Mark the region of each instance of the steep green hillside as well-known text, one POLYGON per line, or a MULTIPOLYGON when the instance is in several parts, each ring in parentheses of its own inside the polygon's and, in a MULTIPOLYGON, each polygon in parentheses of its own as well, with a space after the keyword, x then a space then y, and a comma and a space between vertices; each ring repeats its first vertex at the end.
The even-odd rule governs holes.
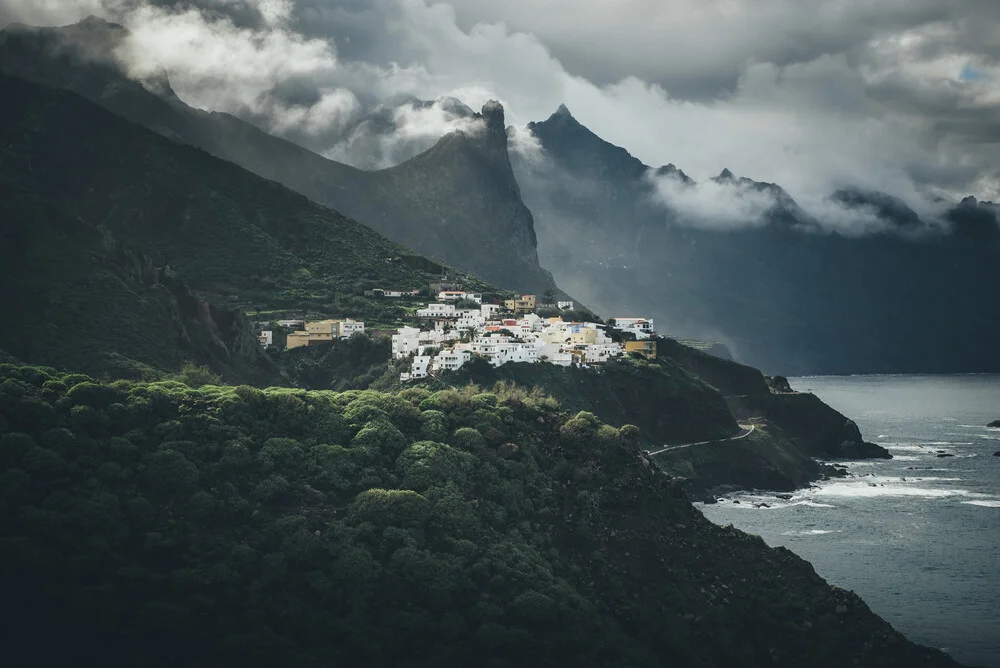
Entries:
POLYGON ((174 94, 165 76, 141 83, 129 78, 113 54, 127 34, 123 28, 92 18, 71 26, 44 29, 13 25, 0 33, 0 69, 45 85, 72 90, 119 115, 174 140, 196 146, 259 175, 281 183, 326 206, 330 206, 415 251, 477 275, 504 288, 540 293, 555 286, 551 275, 538 265, 533 216, 523 202, 509 160, 503 108, 494 102, 484 107, 473 132, 450 134, 431 150, 392 169, 369 172, 331 161, 294 144, 272 136, 231 115, 206 112, 189 107, 174 94))
MULTIPOLYGON (((444 382, 459 385, 471 382, 490 387, 499 382, 535 388, 554 397, 568 410, 593 412, 605 422, 615 425, 633 424, 639 428, 641 440, 653 446, 729 437, 740 431, 721 395, 702 381, 667 360, 648 362, 642 359, 607 363, 598 370, 561 367, 549 364, 508 364, 495 368, 484 361, 471 362, 457 372, 441 376, 444 382)), ((431 378, 427 384, 434 387, 436 381, 431 378)))
POLYGON ((192 293, 177 276, 156 266, 149 258, 118 243, 105 232, 24 191, 0 180, 0 284, 8 287, 0 292, 0 347, 23 361, 53 365, 89 373, 140 376, 177 371, 188 362, 206 365, 229 380, 262 383, 282 383, 279 371, 261 352, 245 318, 238 312, 213 307, 192 293))
POLYGON ((332 393, 118 381, 108 385, 46 369, 1 365, 0 375, 0 583, 3 593, 5 652, 30 658, 33 666, 393 666, 797 666, 942 667, 956 665, 941 653, 909 644, 852 593, 828 585, 803 560, 734 529, 715 526, 694 509, 668 477, 641 461, 633 428, 611 429, 588 413, 563 414, 554 400, 526 395, 410 390, 395 396, 371 392, 332 393))
POLYGON ((762 373, 757 369, 697 349, 666 337, 656 337, 658 359, 669 360, 689 373, 700 378, 720 391, 724 396, 770 394, 770 390, 762 373))
MULTIPOLYGON (((217 298, 238 297, 239 302, 269 308, 323 307, 327 312, 347 312, 388 322, 405 316, 403 308, 365 299, 359 295, 367 288, 417 289, 441 274, 444 268, 391 242, 375 232, 271 181, 266 181, 195 148, 178 144, 130 123, 73 94, 46 88, 12 77, 0 77, 0 176, 110 231, 122 241, 136 245, 179 274, 195 289, 217 298)), ((462 277, 468 288, 489 292, 495 289, 470 276, 462 277)))

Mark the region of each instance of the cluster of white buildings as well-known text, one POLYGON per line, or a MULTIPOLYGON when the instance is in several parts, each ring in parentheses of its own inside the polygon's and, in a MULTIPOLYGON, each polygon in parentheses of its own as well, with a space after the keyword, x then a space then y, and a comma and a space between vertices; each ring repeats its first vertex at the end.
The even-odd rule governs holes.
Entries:
MULTIPOLYGON (((564 322, 561 317, 543 318, 534 313, 523 314, 516 318, 500 318, 498 305, 482 304, 479 309, 457 309, 453 304, 435 303, 417 311, 417 316, 428 321, 428 328, 402 327, 392 337, 392 354, 394 359, 413 357, 410 370, 401 374, 401 381, 420 379, 438 371, 457 370, 478 354, 495 366, 516 362, 532 363, 545 362, 563 366, 600 364, 634 350, 647 355, 651 349, 655 357, 655 346, 617 343, 609 337, 605 325, 586 322, 564 322)), ((652 320, 637 318, 621 318, 616 321, 616 328, 635 334, 636 341, 648 339, 654 332, 652 320)))

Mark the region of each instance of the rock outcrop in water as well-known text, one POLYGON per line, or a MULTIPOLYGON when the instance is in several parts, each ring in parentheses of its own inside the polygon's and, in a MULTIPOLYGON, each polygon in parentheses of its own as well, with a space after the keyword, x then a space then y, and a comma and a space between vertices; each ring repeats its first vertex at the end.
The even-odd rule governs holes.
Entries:
POLYGON ((987 426, 991 428, 1000 428, 1000 420, 995 420, 991 422, 987 425, 987 426))

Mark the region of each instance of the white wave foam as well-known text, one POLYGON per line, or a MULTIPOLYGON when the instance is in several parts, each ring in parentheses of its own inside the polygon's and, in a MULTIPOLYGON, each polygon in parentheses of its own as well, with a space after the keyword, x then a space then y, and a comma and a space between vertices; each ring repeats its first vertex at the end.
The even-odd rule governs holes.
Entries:
POLYGON ((905 480, 901 478, 884 478, 885 482, 890 482, 894 483, 899 482, 904 482, 908 483, 915 482, 953 482, 962 481, 962 478, 958 477, 917 476, 903 476, 905 480))
POLYGON ((916 456, 900 455, 893 455, 893 461, 905 462, 914 461, 919 461, 925 458, 916 456))
POLYGON ((996 508, 1000 508, 1000 500, 974 500, 972 501, 963 501, 962 503, 967 505, 971 505, 985 507, 996 508))
POLYGON ((824 535, 834 533, 840 533, 842 530, 830 530, 813 529, 809 530, 793 530, 782 532, 781 535, 790 536, 798 535, 805 536, 824 535))
POLYGON ((899 497, 942 498, 954 496, 969 497, 976 494, 967 490, 925 487, 911 485, 909 481, 902 483, 891 482, 872 485, 865 481, 858 482, 838 482, 823 488, 817 492, 817 497, 859 497, 863 498, 884 497, 899 497))

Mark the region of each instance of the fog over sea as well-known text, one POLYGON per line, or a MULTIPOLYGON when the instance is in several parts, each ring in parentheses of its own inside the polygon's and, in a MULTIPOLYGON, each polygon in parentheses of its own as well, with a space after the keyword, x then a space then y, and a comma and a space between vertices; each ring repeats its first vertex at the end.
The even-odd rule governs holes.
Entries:
POLYGON ((985 427, 1000 416, 1000 375, 890 376, 806 377, 789 379, 795 390, 812 392, 857 422, 865 438, 889 449, 895 459, 847 463, 852 477, 818 483, 814 488, 795 492, 791 500, 779 500, 771 494, 735 494, 715 505, 698 505, 710 520, 762 536, 770 546, 785 546, 812 563, 818 573, 832 584, 857 592, 875 612, 913 641, 944 650, 963 663, 1000 668, 1000 456, 1000 430, 985 427))

